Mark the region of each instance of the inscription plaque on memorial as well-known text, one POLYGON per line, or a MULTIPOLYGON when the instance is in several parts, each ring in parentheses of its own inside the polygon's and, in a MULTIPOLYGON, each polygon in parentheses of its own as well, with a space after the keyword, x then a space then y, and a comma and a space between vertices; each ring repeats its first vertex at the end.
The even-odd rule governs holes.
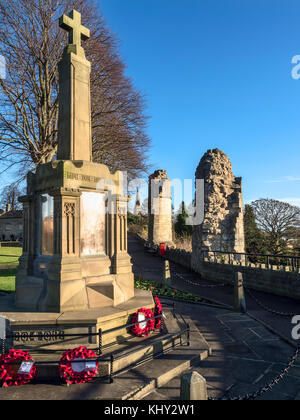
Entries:
POLYGON ((83 192, 81 198, 81 253, 82 256, 93 256, 100 255, 105 253, 105 194, 101 193, 83 192))
POLYGON ((54 201, 53 197, 52 197, 47 194, 41 195, 41 255, 53 255, 54 248, 53 235, 54 208, 54 201))
POLYGON ((25 343, 30 342, 49 342, 65 340, 65 335, 64 331, 40 331, 36 332, 32 331, 15 331, 14 334, 14 341, 17 342, 21 342, 25 343))

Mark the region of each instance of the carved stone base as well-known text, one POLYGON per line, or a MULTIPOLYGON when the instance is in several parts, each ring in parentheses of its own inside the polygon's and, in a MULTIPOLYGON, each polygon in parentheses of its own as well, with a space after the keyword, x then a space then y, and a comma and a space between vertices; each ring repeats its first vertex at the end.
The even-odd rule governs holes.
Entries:
MULTIPOLYGON (((0 320, 6 320, 6 335, 12 333, 19 333, 19 338, 6 345, 21 349, 32 348, 55 349, 55 345, 62 349, 62 346, 73 347, 91 344, 98 345, 98 341, 97 336, 80 336, 81 333, 98 333, 100 328, 104 331, 124 326, 130 323, 131 317, 136 311, 142 307, 153 309, 155 305, 150 291, 135 290, 134 296, 126 302, 115 307, 108 306, 97 309, 93 308, 81 311, 57 312, 49 313, 45 312, 31 311, 22 312, 17 310, 13 301, 13 296, 0 297, 0 320), (66 337, 65 334, 78 334, 78 337, 66 337)), ((128 330, 125 327, 107 334, 103 335, 103 345, 109 344, 128 334, 128 330)))
POLYGON ((21 268, 16 278, 16 307, 21 310, 48 312, 57 312, 78 311, 96 308, 115 307, 125 302, 134 296, 134 276, 132 272, 132 266, 130 262, 130 257, 124 253, 123 257, 117 258, 118 274, 110 274, 109 258, 104 256, 97 259, 63 258, 38 258, 35 262, 35 272, 39 276, 29 276, 24 274, 21 268))
POLYGON ((25 221, 23 254, 16 279, 16 307, 21 310, 48 312, 59 312, 82 311, 97 308, 116 307, 134 297, 134 278, 130 256, 127 251, 127 207, 128 197, 123 194, 123 174, 118 171, 112 174, 106 166, 86 161, 56 161, 36 167, 36 173, 28 176, 27 196, 21 198, 24 207, 25 221))

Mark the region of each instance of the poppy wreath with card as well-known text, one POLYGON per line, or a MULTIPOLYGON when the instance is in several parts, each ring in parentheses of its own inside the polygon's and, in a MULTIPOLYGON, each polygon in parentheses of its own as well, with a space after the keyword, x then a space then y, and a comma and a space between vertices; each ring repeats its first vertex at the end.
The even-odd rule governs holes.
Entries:
POLYGON ((97 375, 99 367, 98 356, 91 350, 89 350, 83 346, 78 348, 64 352, 60 361, 59 368, 59 373, 61 377, 65 380, 67 384, 76 384, 85 383, 89 381, 97 375))
MULTIPOLYGON (((162 315, 163 311, 163 308, 159 299, 160 298, 155 297, 154 299, 155 303, 155 307, 154 312, 155 317, 162 315)), ((157 329, 161 329, 162 325, 162 318, 160 317, 155 319, 155 328, 157 329)))
POLYGON ((31 382, 35 376, 36 372, 36 366, 34 361, 29 353, 25 351, 12 349, 5 354, 0 357, 0 379, 2 382, 4 387, 19 386, 26 384, 31 382))
POLYGON ((133 325, 131 329, 131 333, 136 336, 141 337, 146 337, 152 332, 153 332, 155 325, 155 320, 150 318, 154 318, 154 314, 153 313, 150 309, 142 308, 135 313, 132 317, 131 323, 137 325, 133 325))

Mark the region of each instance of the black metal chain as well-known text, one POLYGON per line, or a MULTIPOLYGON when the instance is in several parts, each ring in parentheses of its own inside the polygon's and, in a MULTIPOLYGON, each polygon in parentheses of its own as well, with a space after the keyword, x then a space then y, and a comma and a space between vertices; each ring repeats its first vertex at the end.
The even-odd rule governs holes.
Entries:
MULTIPOLYGON (((244 284, 244 287, 249 296, 256 302, 258 306, 259 306, 271 314, 287 318, 291 318, 297 315, 298 314, 279 311, 278 311, 269 307, 258 299, 244 284)), ((204 288, 215 288, 229 286, 234 284, 229 282, 218 284, 204 284, 187 279, 187 275, 179 274, 174 269, 171 273, 182 280, 187 284, 192 286, 204 288)), ((149 270, 149 272, 161 272, 161 270, 163 269, 159 270, 155 269, 157 270, 149 270)), ((148 272, 147 268, 145 271, 148 272)))
MULTIPOLYGON (((134 262, 134 266, 138 268, 144 272, 149 273, 157 273, 161 274, 163 272, 164 268, 163 266, 159 268, 154 269, 142 267, 134 262)), ((140 275, 136 273, 134 273, 137 275, 140 275)))
POLYGON ((207 288, 214 288, 227 286, 227 284, 226 283, 216 284, 204 284, 197 282, 192 281, 186 278, 182 275, 175 272, 173 272, 174 275, 182 280, 186 283, 193 286, 207 288))
POLYGON ((262 302, 246 287, 245 288, 245 289, 248 294, 257 304, 259 306, 268 312, 275 315, 287 318, 291 318, 297 315, 293 313, 291 313, 283 312, 275 310, 269 307, 262 302))
MULTIPOLYGON (((247 394, 242 396, 234 397, 208 398, 213 401, 220 400, 242 401, 243 400, 255 400, 262 396, 266 393, 271 391, 280 381, 284 379, 290 370, 294 365, 298 358, 300 353, 300 343, 299 343, 295 352, 285 369, 277 376, 267 385, 261 388, 257 391, 251 394, 247 394)), ((294 313, 288 313, 274 310, 266 305, 262 302, 244 285, 246 291, 251 298, 262 308, 268 312, 278 316, 289 318, 296 316, 294 313)), ((229 283, 225 283, 213 285, 203 284, 189 280, 182 275, 173 270, 174 275, 184 281, 184 282, 193 286, 208 288, 222 287, 230 285, 229 283)), ((150 270, 153 272, 159 270, 150 270)))
MULTIPOLYGON (((182 280, 186 283, 190 285, 199 287, 208 288, 212 288, 223 287, 228 285, 227 283, 215 284, 204 284, 197 282, 192 281, 186 278, 190 276, 191 275, 186 275, 177 273, 175 270, 171 269, 172 273, 171 272, 171 276, 174 275, 182 280)), ((147 273, 157 273, 162 274, 164 267, 162 267, 158 269, 151 269, 143 268, 135 263, 133 264, 141 270, 147 273)))
POLYGON ((257 391, 251 394, 247 394, 242 396, 234 397, 209 398, 209 400, 215 401, 222 400, 238 401, 249 400, 255 400, 260 397, 266 393, 271 391, 280 381, 284 379, 290 370, 294 365, 298 358, 300 353, 300 342, 294 354, 291 358, 286 368, 267 385, 261 388, 257 391))

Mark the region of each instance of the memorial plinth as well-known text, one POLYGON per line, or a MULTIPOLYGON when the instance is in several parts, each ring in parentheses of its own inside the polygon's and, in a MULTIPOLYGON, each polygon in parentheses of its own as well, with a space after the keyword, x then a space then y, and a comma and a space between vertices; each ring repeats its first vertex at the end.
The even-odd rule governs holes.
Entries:
POLYGON ((57 315, 47 318, 49 322, 48 328, 56 329, 57 320, 66 317, 75 324, 82 324, 82 319, 90 319, 90 314, 93 321, 88 327, 98 328, 105 308, 111 308, 116 327, 124 322, 124 304, 130 303, 126 307, 127 318, 131 307, 134 313, 138 307, 154 307, 151 293, 135 296, 134 283, 131 260, 127 250, 127 206, 128 198, 124 191, 124 177, 122 172, 111 173, 105 165, 92 162, 90 79, 91 64, 86 60, 81 41, 89 38, 89 30, 81 26, 81 15, 74 10, 69 16, 63 16, 60 20, 60 26, 69 32, 69 44, 65 49, 59 67, 59 111, 57 160, 37 167, 35 173, 29 173, 27 179, 27 195, 20 198, 24 211, 24 237, 23 251, 16 280, 15 304, 9 311, 0 304, 0 314, 12 321, 15 331, 21 323, 23 312, 26 325, 38 326, 40 320, 43 325, 46 313, 52 313, 57 315), (13 321, 16 312, 18 321, 13 321))
POLYGON ((134 296, 134 281, 130 259, 127 250, 127 198, 122 194, 123 182, 122 173, 117 172, 112 176, 106 166, 84 161, 56 161, 38 167, 35 175, 30 174, 28 182, 28 195, 20 199, 24 205, 25 228, 24 241, 24 251, 20 261, 20 266, 16 281, 16 300, 17 308, 27 310, 50 311, 54 312, 75 311, 108 306, 118 306, 134 296))

